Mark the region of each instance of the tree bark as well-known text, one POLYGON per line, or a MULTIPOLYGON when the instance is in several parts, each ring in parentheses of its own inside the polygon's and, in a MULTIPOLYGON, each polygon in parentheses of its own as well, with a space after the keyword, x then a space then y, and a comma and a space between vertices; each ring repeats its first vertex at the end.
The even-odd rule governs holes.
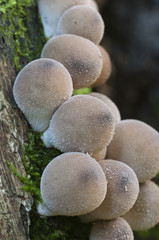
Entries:
POLYGON ((10 60, 9 52, 2 40, 0 43, 0 240, 9 240, 13 239, 20 240, 29 240, 29 217, 28 213, 31 208, 32 199, 30 195, 20 190, 21 185, 20 181, 16 178, 8 166, 9 161, 17 170, 21 175, 25 175, 25 172, 21 157, 22 157, 22 146, 26 137, 27 129, 27 124, 22 113, 17 108, 13 98, 12 92, 12 88, 14 80, 16 76, 15 71, 11 65, 10 60))

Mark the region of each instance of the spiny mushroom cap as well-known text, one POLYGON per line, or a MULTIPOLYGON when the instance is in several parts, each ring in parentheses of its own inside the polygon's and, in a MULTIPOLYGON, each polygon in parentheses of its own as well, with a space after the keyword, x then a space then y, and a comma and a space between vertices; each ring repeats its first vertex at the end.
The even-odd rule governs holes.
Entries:
POLYGON ((113 117, 111 112, 107 106, 100 100, 94 97, 85 95, 78 95, 72 97, 58 108, 51 119, 49 128, 45 131, 42 137, 44 144, 48 147, 54 146, 58 149, 63 152, 82 152, 91 154, 99 152, 101 150, 109 144, 112 138, 114 131, 115 125, 113 117))
POLYGON ((103 170, 105 174, 106 178, 108 182, 107 189, 107 193, 105 198, 101 205, 93 211, 83 216, 82 215, 82 220, 88 222, 86 221, 98 220, 96 219, 103 220, 109 220, 120 216, 127 212, 134 204, 138 196, 139 191, 139 187, 138 180, 135 173, 134 172, 130 167, 123 163, 113 160, 104 160, 99 162, 99 163, 103 170))
POLYGON ((134 238, 132 230, 128 223, 122 218, 117 218, 112 220, 106 221, 102 221, 96 222, 93 226, 91 231, 89 240, 134 240, 134 238))
POLYGON ((97 87, 102 85, 107 81, 111 74, 112 68, 111 64, 111 60, 108 53, 102 46, 98 46, 99 49, 102 56, 103 63, 102 68, 102 70, 99 77, 98 78, 92 85, 91 87, 97 87))
POLYGON ((148 229, 154 227, 158 222, 159 224, 159 188, 156 184, 151 181, 147 181, 147 182, 140 184, 140 189, 138 198, 132 209, 123 216, 128 222, 133 230, 137 231, 148 230, 148 229))
POLYGON ((96 153, 92 154, 89 155, 97 161, 99 161, 105 159, 107 150, 107 147, 104 147, 103 149, 96 153))
POLYGON ((42 175, 41 182, 41 193, 44 204, 52 211, 53 215, 66 215, 71 216, 80 215, 91 211, 100 205, 104 198, 106 193, 107 187, 107 182, 104 174, 99 164, 93 159, 88 155, 81 153, 74 153, 66 153, 59 156, 52 160, 47 166, 44 171, 42 175))
POLYGON ((18 106, 24 114, 28 121, 31 125, 34 130, 37 131, 42 132, 48 128, 50 120, 52 115, 59 106, 64 102, 71 97, 73 89, 71 76, 65 67, 60 63, 54 60, 48 59, 38 59, 33 61, 28 64, 21 70, 16 79, 14 85, 13 90, 13 94, 16 102, 18 106))
POLYGON ((81 36, 88 39, 96 44, 99 44, 103 36, 104 32, 104 23, 101 16, 98 12, 98 11, 86 5, 78 5, 70 8, 63 13, 60 18, 57 25, 56 34, 54 35, 68 34, 72 34, 76 35, 81 36))
POLYGON ((44 33, 46 37, 50 37, 54 34, 58 20, 64 11, 71 7, 75 5, 82 4, 91 4, 90 1, 91 0, 69 0, 65 1, 61 0, 38 0, 38 4, 39 12, 43 26, 44 30, 44 33))
POLYGON ((42 52, 41 57, 44 57, 54 59, 62 63, 67 69, 69 71, 73 81, 73 87, 76 89, 90 86, 90 85, 94 83, 99 76, 101 72, 102 66, 102 58, 100 52, 98 48, 94 43, 89 40, 82 37, 70 34, 64 34, 51 39, 46 43, 44 47, 42 52))
POLYGON ((108 105, 108 106, 111 110, 114 117, 115 123, 118 123, 121 119, 120 113, 115 103, 109 98, 105 95, 100 93, 94 92, 92 92, 87 95, 93 96, 99 99, 108 105))
POLYGON ((124 120, 116 124, 115 133, 113 139, 108 147, 107 152, 107 158, 116 159, 129 165, 135 172, 138 178, 139 182, 143 182, 152 178, 159 172, 159 133, 154 129, 150 126, 143 122, 136 120, 124 120))

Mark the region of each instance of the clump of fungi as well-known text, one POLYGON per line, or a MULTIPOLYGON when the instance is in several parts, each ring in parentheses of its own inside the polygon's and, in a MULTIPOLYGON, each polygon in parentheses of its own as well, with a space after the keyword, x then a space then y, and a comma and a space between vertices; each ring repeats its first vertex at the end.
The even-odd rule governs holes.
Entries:
POLYGON ((72 96, 73 89, 98 86, 107 81, 111 72, 111 62, 107 51, 99 45, 104 33, 104 24, 96 3, 92 0, 71 0, 63 1, 39 0, 39 9, 46 37, 52 37, 45 45, 41 54, 41 58, 31 62, 24 67, 16 78, 13 89, 13 94, 17 104, 34 130, 43 133, 42 139, 46 147, 55 147, 64 153, 52 160, 46 167, 41 178, 41 195, 43 202, 38 204, 38 213, 44 216, 64 215, 71 216, 80 216, 83 222, 94 222, 90 236, 90 240, 122 239, 129 240, 134 240, 132 230, 144 230, 152 227, 159 222, 159 187, 150 180, 159 172, 159 133, 153 128, 138 120, 122 120, 117 106, 107 96, 95 92, 84 95, 72 96))

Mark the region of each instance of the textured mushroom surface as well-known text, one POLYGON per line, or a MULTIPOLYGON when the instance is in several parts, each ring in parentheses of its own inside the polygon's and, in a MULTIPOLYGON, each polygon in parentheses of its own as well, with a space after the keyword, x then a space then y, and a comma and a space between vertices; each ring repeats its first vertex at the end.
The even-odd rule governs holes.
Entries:
MULTIPOLYGON (((62 13, 67 9, 75 5, 80 4, 91 4, 93 3, 89 0, 69 0, 65 1, 61 0, 38 0, 38 4, 39 12, 43 26, 44 30, 44 33, 46 37, 50 37, 54 34, 58 20, 62 13)), ((95 8, 95 5, 94 6, 95 8)))
POLYGON ((103 170, 105 174, 106 178, 108 182, 107 188, 107 192, 106 196, 104 200, 98 208, 82 217, 82 220, 88 222, 86 221, 91 221, 99 219, 100 220, 109 220, 120 216, 127 212, 134 204, 138 196, 139 191, 139 187, 138 180, 135 173, 134 172, 130 167, 125 164, 118 161, 112 160, 101 160, 103 161, 99 161, 99 163, 103 170))
POLYGON ((139 180, 139 182, 143 182, 152 178, 159 172, 159 133, 154 129, 150 126, 143 122, 136 120, 123 120, 116 124, 114 137, 107 149, 107 158, 115 159, 125 163, 129 165, 135 172, 139 180))
POLYGON ((102 68, 102 57, 100 52, 98 48, 94 43, 89 40, 82 37, 70 34, 64 34, 50 39, 45 45, 42 52, 41 57, 45 57, 47 58, 54 59, 62 63, 67 69, 69 71, 73 81, 73 87, 77 89, 80 88, 87 87, 94 83, 99 76, 101 72, 102 68))
POLYGON ((64 102, 71 97, 73 89, 71 76, 65 67, 60 63, 54 60, 48 59, 38 59, 33 61, 28 64, 21 70, 16 79, 14 85, 13 90, 13 94, 16 102, 18 106, 24 114, 30 124, 35 131, 42 132, 48 128, 50 120, 52 115, 59 106, 64 102))
POLYGON ((134 238, 133 233, 130 226, 129 225, 124 219, 120 218, 118 218, 108 221, 100 221, 95 223, 91 231, 89 240, 133 240, 134 238))
POLYGON ((107 187, 107 182, 104 174, 99 164, 92 158, 89 155, 81 153, 77 153, 66 153, 59 156, 52 160, 47 166, 44 171, 42 175, 41 182, 41 193, 44 204, 52 211, 53 215, 66 215, 71 216, 80 215, 91 211, 100 205, 104 198, 106 193, 107 187))
POLYGON ((103 63, 102 68, 102 70, 99 77, 92 85, 92 87, 97 87, 102 85, 107 81, 110 76, 112 67, 111 64, 111 60, 108 53, 102 46, 98 46, 99 49, 102 56, 103 63))
POLYGON ((68 34, 72 34, 76 35, 81 36, 88 39, 96 44, 99 44, 103 36, 104 32, 104 23, 100 14, 94 9, 88 6, 84 5, 78 5, 71 8, 70 8, 63 13, 60 18, 58 22, 55 35, 68 34))
POLYGON ((139 231, 146 230, 153 227, 158 223, 159 223, 159 188, 155 183, 151 181, 147 181, 147 182, 140 184, 140 189, 138 198, 132 209, 123 216, 128 222, 133 230, 139 231))
POLYGON ((48 147, 54 146, 58 149, 63 152, 82 152, 91 154, 99 152, 101 150, 109 144, 111 140, 114 133, 115 124, 113 116, 107 105, 100 100, 94 97, 86 95, 78 95, 72 97, 58 108, 51 119, 49 128, 45 131, 42 137, 44 144, 48 147))
POLYGON ((99 99, 108 105, 108 106, 112 112, 112 113, 114 117, 115 123, 119 122, 121 119, 120 113, 116 105, 110 98, 103 94, 95 92, 92 92, 87 95, 93 96, 99 99))
POLYGON ((97 161, 100 161, 105 159, 107 150, 107 147, 104 147, 103 149, 96 153, 92 154, 89 155, 97 161))

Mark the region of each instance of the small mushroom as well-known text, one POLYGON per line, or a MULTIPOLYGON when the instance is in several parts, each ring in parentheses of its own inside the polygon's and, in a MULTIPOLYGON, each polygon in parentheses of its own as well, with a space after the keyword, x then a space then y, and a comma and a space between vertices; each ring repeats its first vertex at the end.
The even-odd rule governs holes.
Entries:
POLYGON ((139 191, 139 187, 138 180, 135 173, 134 172, 129 166, 121 162, 113 160, 102 160, 104 161, 99 161, 99 163, 103 170, 105 174, 106 178, 108 182, 107 189, 107 193, 105 198, 101 205, 93 211, 81 217, 82 221, 87 222, 97 220, 97 219, 102 220, 109 220, 120 216, 130 210, 134 204, 138 196, 139 191))
POLYGON ((28 64, 21 70, 16 79, 14 85, 13 90, 13 94, 16 102, 18 106, 24 114, 30 124, 35 131, 42 132, 48 128, 50 120, 52 115, 59 106, 64 102, 71 97, 73 89, 71 76, 65 67, 60 63, 54 60, 48 59, 38 59, 33 61, 28 64))
POLYGON ((98 12, 98 11, 86 5, 78 5, 70 8, 63 13, 60 18, 58 22, 55 35, 68 34, 72 34, 76 35, 81 36, 88 39, 96 44, 99 44, 103 36, 104 32, 104 23, 101 16, 98 12))
POLYGON ((50 209, 53 215, 66 215, 71 216, 80 215, 89 212, 93 210, 100 205, 104 198, 106 193, 107 187, 107 182, 104 174, 99 164, 92 158, 88 154, 78 153, 73 152, 63 154, 57 157, 50 162, 45 169, 42 175, 41 182, 41 193, 44 204, 50 209))
POLYGON ((112 220, 106 221, 102 221, 96 222, 93 226, 91 231, 89 240, 134 240, 134 238, 132 230, 128 223, 122 218, 117 218, 112 220))
POLYGON ((139 180, 139 182, 143 182, 152 178, 159 172, 159 133, 154 129, 150 126, 143 122, 136 120, 123 120, 116 124, 115 133, 113 139, 108 147, 107 152, 107 158, 110 158, 118 160, 127 164, 134 170, 139 180))
POLYGON ((99 161, 105 159, 107 150, 107 147, 104 147, 103 149, 96 153, 92 154, 89 155, 97 161, 99 161))
POLYGON ((86 95, 78 95, 72 97, 67 101, 59 107, 52 117, 49 128, 45 131, 42 137, 44 143, 48 148, 53 146, 63 152, 82 152, 92 154, 98 152, 108 145, 113 137, 115 125, 113 117, 111 112, 105 103, 98 99, 94 97, 86 95))
POLYGON ((82 37, 70 34, 64 34, 51 39, 46 43, 44 47, 42 52, 41 57, 45 57, 47 58, 54 59, 60 62, 66 67, 70 74, 72 78, 73 82, 73 87, 76 89, 86 87, 88 87, 96 81, 96 80, 99 76, 101 72, 102 66, 102 57, 98 48, 94 43, 89 40, 82 37))
POLYGON ((103 61, 102 70, 98 79, 93 83, 91 87, 97 87, 102 85, 107 81, 110 76, 112 68, 111 64, 111 60, 108 53, 102 46, 98 46, 99 49, 102 56, 103 61))
POLYGON ((108 106, 112 112, 112 113, 114 117, 115 123, 118 123, 121 119, 120 113, 115 103, 109 98, 105 95, 100 93, 94 92, 92 92, 87 95, 93 96, 99 99, 108 105, 108 106))
POLYGON ((65 1, 61 0, 38 0, 38 3, 39 13, 41 17, 42 25, 43 23, 44 32, 45 36, 49 38, 49 37, 53 36, 53 35, 55 31, 58 20, 64 11, 71 7, 75 5, 82 4, 93 4, 89 2, 91 1, 89 0, 69 0, 65 1))
POLYGON ((138 198, 132 209, 123 216, 128 222, 133 230, 138 231, 148 230, 149 229, 153 227, 158 223, 159 223, 159 188, 155 183, 151 181, 148 181, 140 185, 140 189, 138 198))

